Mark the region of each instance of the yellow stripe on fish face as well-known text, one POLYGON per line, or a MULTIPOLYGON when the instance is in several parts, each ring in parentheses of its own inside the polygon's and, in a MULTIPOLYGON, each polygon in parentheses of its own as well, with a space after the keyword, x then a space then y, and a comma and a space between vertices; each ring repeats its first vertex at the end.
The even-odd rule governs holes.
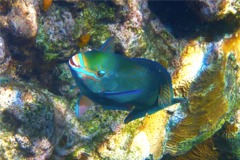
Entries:
POLYGON ((94 80, 100 80, 100 78, 98 77, 96 72, 92 71, 88 65, 89 64, 87 59, 85 55, 80 53, 76 55, 75 54, 74 58, 79 64, 80 68, 76 70, 78 74, 79 76, 80 74, 80 77, 84 78, 88 78, 94 80))
POLYGON ((80 66, 81 66, 81 63, 78 55, 80 54, 75 54, 77 55, 73 55, 75 56, 73 57, 76 63, 80 66))

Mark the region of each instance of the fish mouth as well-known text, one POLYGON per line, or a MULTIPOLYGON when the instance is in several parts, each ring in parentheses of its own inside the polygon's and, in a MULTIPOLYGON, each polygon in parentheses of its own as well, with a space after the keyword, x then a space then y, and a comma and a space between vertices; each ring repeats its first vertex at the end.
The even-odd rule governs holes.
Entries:
POLYGON ((78 59, 77 55, 74 55, 69 61, 70 66, 74 67, 79 68, 81 67, 78 61, 78 59))

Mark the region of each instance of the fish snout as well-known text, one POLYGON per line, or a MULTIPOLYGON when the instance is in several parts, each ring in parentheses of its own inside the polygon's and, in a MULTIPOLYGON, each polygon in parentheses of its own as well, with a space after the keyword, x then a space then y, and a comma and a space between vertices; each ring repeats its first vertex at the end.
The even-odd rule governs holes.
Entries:
POLYGON ((71 57, 73 58, 70 58, 69 63, 69 64, 71 67, 80 68, 81 67, 80 62, 78 55, 78 54, 75 55, 71 57))

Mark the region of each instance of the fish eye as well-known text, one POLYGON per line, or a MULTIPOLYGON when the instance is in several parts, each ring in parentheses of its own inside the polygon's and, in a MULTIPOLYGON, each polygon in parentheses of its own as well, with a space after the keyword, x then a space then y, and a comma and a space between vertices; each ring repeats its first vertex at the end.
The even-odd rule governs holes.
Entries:
POLYGON ((104 76, 106 72, 102 70, 100 71, 98 71, 97 74, 99 77, 103 77, 104 76))

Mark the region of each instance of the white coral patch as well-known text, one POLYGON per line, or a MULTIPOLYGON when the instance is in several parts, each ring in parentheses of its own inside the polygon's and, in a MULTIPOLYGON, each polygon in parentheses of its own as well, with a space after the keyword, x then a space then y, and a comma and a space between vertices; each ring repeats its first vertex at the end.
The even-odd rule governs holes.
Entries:
POLYGON ((150 154, 150 144, 147 137, 146 133, 141 131, 141 132, 137 134, 134 138, 130 148, 130 151, 134 153, 138 153, 139 154, 139 158, 142 159, 143 159, 147 158, 150 154))
POLYGON ((23 107, 24 104, 22 100, 21 99, 21 95, 19 91, 13 90, 9 88, 5 88, 4 87, 0 88, 0 103, 1 109, 5 109, 10 106, 14 106, 23 107))

